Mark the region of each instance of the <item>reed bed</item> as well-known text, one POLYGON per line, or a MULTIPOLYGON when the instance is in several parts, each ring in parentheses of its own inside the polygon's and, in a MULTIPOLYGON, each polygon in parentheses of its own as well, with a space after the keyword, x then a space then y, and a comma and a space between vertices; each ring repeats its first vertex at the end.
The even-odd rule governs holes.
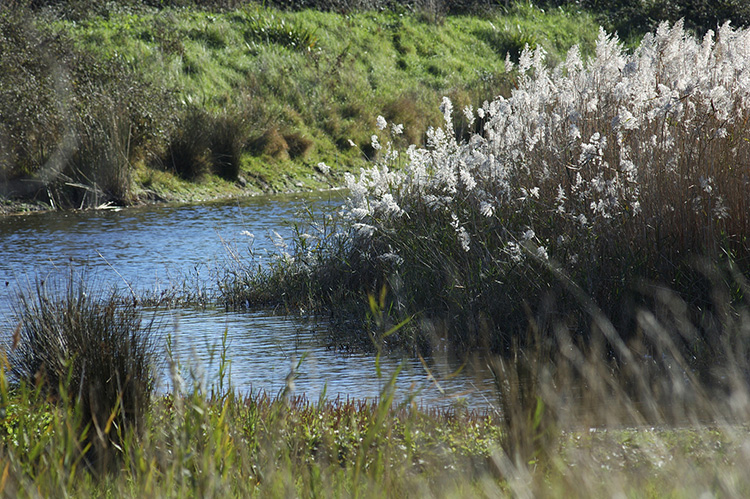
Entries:
POLYGON ((574 47, 562 65, 547 67, 543 49, 525 50, 519 59, 517 89, 476 109, 454 110, 450 99, 443 100, 444 127, 428 132, 428 146, 397 150, 393 145, 403 127, 379 117, 371 146, 380 153, 378 164, 348 179, 350 194, 337 220, 332 216, 313 217, 289 242, 279 241, 279 254, 271 266, 257 269, 238 261, 227 280, 227 303, 279 304, 290 310, 318 310, 344 326, 340 341, 415 352, 448 350, 466 356, 478 349, 497 353, 490 363, 497 386, 501 433, 491 464, 473 483, 473 492, 524 496, 669 495, 743 495, 748 490, 741 470, 747 465, 748 377, 748 197, 747 76, 748 32, 726 25, 698 41, 679 24, 663 24, 632 53, 602 30, 594 57, 585 62, 574 47), (477 132, 464 141, 452 125, 460 114, 477 132))
POLYGON ((373 145, 381 159, 371 168, 347 177, 350 193, 338 227, 330 230, 314 220, 280 250, 277 266, 255 273, 249 265, 238 295, 249 303, 266 292, 262 301, 305 302, 307 307, 335 311, 386 291, 386 306, 394 324, 416 315, 415 327, 404 328, 403 342, 421 347, 447 342, 459 350, 482 348, 508 352, 515 341, 522 341, 530 318, 538 322, 546 337, 559 322, 584 341, 590 336, 592 309, 600 309, 627 342, 638 337, 637 316, 642 307, 660 314, 662 295, 672 292, 687 305, 687 316, 698 329, 680 340, 680 347, 710 364, 722 349, 722 317, 744 300, 742 289, 748 261, 750 154, 746 125, 748 119, 747 66, 750 35, 727 24, 697 41, 678 24, 662 26, 630 54, 615 37, 601 31, 594 57, 585 62, 574 46, 563 63, 554 68, 547 67, 543 48, 524 51, 516 68, 518 84, 509 97, 499 97, 477 108, 454 109, 450 99, 443 100, 444 127, 429 130, 427 146, 398 151, 389 139, 402 133, 402 126, 379 117, 373 145), (468 140, 457 139, 453 125, 460 114, 476 131, 468 140), (302 286, 264 286, 264 283, 298 283, 302 286))

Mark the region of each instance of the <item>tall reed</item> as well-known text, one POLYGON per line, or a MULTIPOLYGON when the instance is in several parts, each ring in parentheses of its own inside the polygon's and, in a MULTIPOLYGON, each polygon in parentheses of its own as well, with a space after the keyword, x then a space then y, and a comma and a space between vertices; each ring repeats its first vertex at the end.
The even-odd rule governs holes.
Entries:
MULTIPOLYGON (((630 54, 615 37, 601 31, 593 57, 585 62, 575 46, 555 69, 546 66, 544 48, 523 51, 517 67, 517 86, 508 98, 499 97, 476 109, 455 110, 447 97, 440 108, 446 125, 429 130, 427 147, 410 146, 405 152, 392 148, 390 139, 401 135, 403 127, 379 117, 372 147, 380 152, 376 165, 346 179, 350 194, 343 210, 344 223, 337 232, 338 250, 327 256, 318 234, 310 233, 287 249, 276 270, 274 282, 319 281, 306 289, 307 300, 339 309, 344 301, 353 303, 387 285, 395 322, 417 313, 412 344, 439 345, 445 340, 459 350, 482 348, 508 352, 515 341, 522 340, 529 317, 546 320, 538 325, 548 337, 555 322, 563 323, 584 341, 592 332, 589 310, 569 290, 578 287, 609 318, 627 341, 638 337, 637 312, 641 307, 662 311, 658 296, 669 288, 685 301, 696 334, 681 337, 678 346, 701 366, 723 353, 721 319, 741 296, 731 272, 748 273, 750 219, 747 193, 750 188, 750 142, 745 125, 750 117, 748 79, 750 32, 726 26, 698 41, 678 25, 663 25, 630 54), (465 141, 457 139, 453 125, 459 114, 478 132, 465 141), (718 289, 730 292, 729 302, 714 299, 718 289), (315 248, 315 265, 302 248, 315 248)), ((274 296, 290 302, 298 298, 292 288, 278 289, 274 296)))

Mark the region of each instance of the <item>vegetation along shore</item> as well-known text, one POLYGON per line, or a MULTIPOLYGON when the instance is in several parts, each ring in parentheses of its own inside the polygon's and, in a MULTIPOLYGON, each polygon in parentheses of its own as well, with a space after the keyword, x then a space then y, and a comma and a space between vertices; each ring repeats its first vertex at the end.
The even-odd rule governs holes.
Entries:
POLYGON ((526 5, 384 3, 264 4, 240 2, 110 2, 101 6, 80 2, 18 2, 4 2, 2 14, 3 59, 0 133, 2 197, 55 208, 95 207, 104 203, 128 204, 151 199, 195 200, 260 192, 325 188, 342 185, 342 172, 356 170, 377 155, 369 143, 378 114, 405 126, 404 143, 423 143, 427 128, 440 122, 438 107, 443 96, 449 96, 457 106, 480 106, 484 100, 511 91, 514 76, 503 71, 506 53, 517 59, 525 44, 545 46, 552 61, 560 61, 574 43, 589 55, 597 35, 597 16, 575 5, 543 8, 526 5))
POLYGON ((308 213, 269 264, 240 255, 217 272, 214 302, 235 314, 250 306, 309 311, 329 320, 338 346, 424 357, 439 351, 464 358, 481 351, 493 373, 498 400, 484 411, 469 410, 460 401, 439 411, 396 396, 396 380, 375 369, 383 388, 378 400, 306 399, 293 393, 294 368, 280 394, 238 393, 231 382, 226 334, 218 375, 209 383, 171 355, 171 339, 158 318, 172 302, 94 285, 80 270, 34 282, 18 294, 0 365, 0 494, 10 496, 438 496, 746 496, 750 490, 750 284, 750 7, 741 1, 485 2, 290 1, 262 5, 238 1, 123 1, 97 5, 71 0, 5 3, 0 9, 0 182, 5 205, 67 209, 346 186, 348 197, 337 213, 308 213), (160 372, 169 372, 167 390, 156 390, 160 372))

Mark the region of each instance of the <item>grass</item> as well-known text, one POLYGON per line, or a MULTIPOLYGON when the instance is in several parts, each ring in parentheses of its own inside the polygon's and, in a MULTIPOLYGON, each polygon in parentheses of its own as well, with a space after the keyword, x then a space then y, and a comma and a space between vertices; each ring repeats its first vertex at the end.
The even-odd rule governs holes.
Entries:
MULTIPOLYGON (((229 378, 228 340, 223 342, 218 378, 210 385, 189 377, 193 371, 170 356, 171 392, 149 398, 138 427, 120 423, 121 406, 116 405, 101 433, 110 435, 109 467, 95 466, 89 408, 80 388, 62 384, 52 393, 48 383, 28 375, 12 380, 21 352, 49 353, 55 349, 30 341, 31 335, 22 333, 0 369, 0 494, 10 496, 54 495, 161 496, 273 495, 399 497, 415 495, 429 497, 581 496, 625 494, 655 496, 706 493, 741 497, 750 487, 747 477, 750 408, 746 376, 748 335, 741 323, 733 361, 724 366, 725 388, 711 392, 683 366, 685 360, 671 345, 658 320, 643 318, 644 333, 662 338, 651 362, 614 365, 602 357, 596 343, 577 345, 561 330, 555 345, 537 336, 531 323, 527 347, 512 356, 489 358, 496 373, 501 411, 474 411, 458 405, 445 409, 419 408, 408 396, 400 404, 394 401, 396 375, 384 379, 379 400, 325 399, 310 401, 295 395, 291 383, 277 398, 261 393, 237 394, 229 378)), ((77 282, 61 289, 63 300, 21 300, 21 331, 38 330, 42 336, 57 336, 53 326, 81 313, 99 322, 112 319, 110 296, 82 298, 77 282)), ((96 378, 80 377, 85 385, 96 386, 96 378)), ((114 364, 114 372, 121 375, 128 369, 114 364)), ((128 298, 123 306, 140 308, 128 298)), ((114 347, 124 338, 107 339, 114 347)), ((84 353, 84 359, 101 359, 84 353)))
POLYGON ((26 396, 49 401, 58 401, 70 411, 69 430, 75 433, 75 443, 88 466, 102 473, 115 465, 113 456, 123 443, 123 435, 132 432, 135 436, 141 432, 155 385, 155 348, 149 333, 153 325, 145 321, 135 299, 124 304, 116 292, 101 294, 87 283, 86 278, 72 273, 63 285, 52 278, 37 283, 35 289, 19 294, 16 309, 18 324, 12 336, 12 350, 4 365, 10 371, 3 373, 3 391, 7 405, 8 388, 6 376, 26 396))
MULTIPOLYGON (((434 111, 444 94, 475 107, 501 93, 507 93, 514 82, 503 70, 505 52, 491 38, 507 31, 531 33, 560 57, 572 42, 591 48, 597 32, 592 18, 557 10, 547 13, 530 7, 478 16, 450 15, 441 23, 430 22, 416 13, 396 11, 360 11, 341 14, 311 10, 292 12, 250 4, 226 10, 125 8, 68 19, 53 10, 30 11, 11 6, 3 7, 4 32, 12 54, 37 80, 45 82, 44 91, 31 92, 19 74, 6 67, 4 86, 15 89, 13 102, 6 101, 1 137, 19 144, 4 164, 3 175, 9 180, 38 176, 52 156, 64 160, 50 175, 58 189, 46 190, 47 176, 26 196, 34 195, 60 206, 88 206, 111 199, 126 205, 145 195, 137 170, 163 170, 199 184, 212 173, 234 181, 241 177, 256 189, 278 191, 341 184, 343 171, 353 171, 375 157, 369 145, 377 115, 404 121, 409 139, 422 143, 428 126, 440 116, 434 111), (60 96, 59 71, 45 62, 49 43, 61 54, 60 65, 73 80, 67 100, 60 96), (256 146, 276 130, 288 140, 281 152, 256 146), (70 148, 79 152, 68 160, 64 153, 65 122, 72 123, 70 148), (319 178, 315 172, 320 161, 331 167, 331 177, 319 178), (36 109, 34 116, 18 116, 16 102, 26 102, 20 109, 36 109), (70 102, 71 106, 55 106, 55 101, 70 102)), ((166 195, 169 183, 147 187, 166 195)), ((153 173, 152 181, 163 177, 153 173)))

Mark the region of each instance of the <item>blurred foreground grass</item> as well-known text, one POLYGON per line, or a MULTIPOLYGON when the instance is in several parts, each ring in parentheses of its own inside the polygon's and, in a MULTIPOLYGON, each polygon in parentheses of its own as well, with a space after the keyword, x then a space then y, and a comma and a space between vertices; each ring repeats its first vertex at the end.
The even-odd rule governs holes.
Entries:
POLYGON ((626 495, 639 497, 744 496, 750 488, 747 470, 750 465, 750 399, 744 364, 737 362, 723 371, 726 385, 712 393, 691 373, 665 339, 652 361, 612 363, 595 348, 573 346, 561 332, 556 346, 530 338, 525 348, 488 360, 496 376, 498 403, 484 410, 470 410, 459 403, 444 409, 420 407, 394 382, 398 373, 384 379, 378 400, 328 399, 312 401, 294 393, 291 381, 280 395, 236 392, 231 383, 226 335, 222 347, 219 371, 210 385, 169 354, 169 339, 165 347, 171 379, 167 393, 157 394, 142 360, 157 366, 161 348, 150 340, 159 322, 137 320, 143 313, 136 297, 94 292, 87 281, 71 277, 58 286, 49 280, 19 298, 17 314, 20 319, 0 368, 0 495, 10 497, 182 497, 189 496, 462 497, 535 496, 586 497, 626 495))

